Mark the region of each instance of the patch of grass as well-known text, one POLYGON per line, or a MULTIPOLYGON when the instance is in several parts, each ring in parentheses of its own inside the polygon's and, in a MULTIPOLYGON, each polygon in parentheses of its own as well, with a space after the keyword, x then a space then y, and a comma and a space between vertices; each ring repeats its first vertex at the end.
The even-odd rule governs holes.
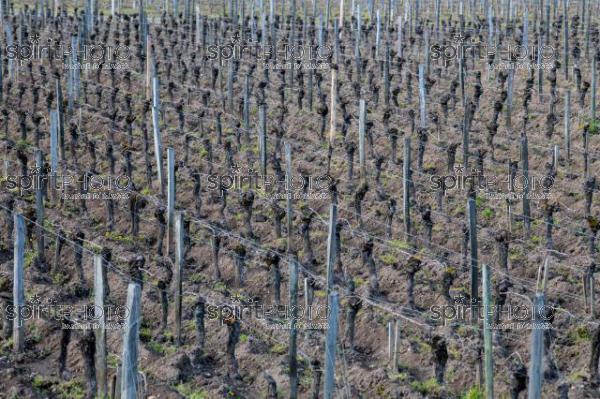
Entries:
POLYGON ((241 334, 240 337, 240 342, 242 343, 246 343, 248 340, 248 335, 244 334, 241 334))
POLYGON ((127 235, 123 235, 117 232, 107 231, 105 234, 105 238, 106 238, 110 240, 117 241, 124 244, 132 244, 134 240, 135 239, 131 236, 127 235))
POLYGON ((107 364, 109 367, 116 368, 120 363, 120 358, 115 354, 108 354, 107 357, 107 364))
POLYGON ((53 385, 52 381, 40 375, 35 375, 32 380, 32 386, 38 391, 47 391, 53 385))
POLYGON ((56 392, 59 398, 64 399, 81 399, 85 398, 86 393, 83 385, 80 381, 72 380, 67 382, 59 384, 57 387, 56 392))
POLYGON ((14 342, 12 337, 3 341, 2 345, 0 347, 0 354, 4 356, 10 354, 14 342))
POLYGON ((482 211, 482 217, 489 220, 490 219, 494 216, 494 212, 492 209, 488 208, 487 208, 482 211))
POLYGON ((188 399, 208 399, 208 394, 203 390, 196 390, 191 384, 187 383, 181 383, 174 387, 181 395, 188 399))
POLYGON ((568 380, 572 382, 577 382, 585 380, 588 378, 588 374, 586 372, 582 371, 575 371, 568 376, 568 380))
POLYGON ((523 254, 521 249, 513 247, 509 249, 509 260, 512 262, 517 260, 521 258, 523 254))
POLYGON ((35 326, 31 326, 29 332, 29 338, 33 344, 36 344, 42 341, 42 337, 37 327, 38 326, 33 325, 35 326))
POLYGON ((448 353, 451 359, 460 360, 461 358, 461 353, 458 347, 454 345, 449 345, 448 348, 448 353))
POLYGON ((596 119, 590 119, 589 122, 589 129, 588 131, 590 135, 597 135, 600 131, 600 121, 596 119))
POLYGON ((271 347, 271 353, 279 355, 282 355, 288 352, 287 347, 286 345, 282 344, 276 344, 271 347))
POLYGON ((25 252, 24 261, 24 268, 28 268, 32 265, 34 261, 37 256, 37 251, 31 250, 25 252))
POLYGON ((402 373, 396 373, 390 376, 390 379, 393 381, 405 382, 408 378, 408 374, 406 373, 400 372, 402 373))
POLYGON ((412 389, 424 395, 431 395, 439 393, 440 389, 440 386, 435 378, 431 378, 424 381, 413 381, 410 385, 412 389))
POLYGON ((354 280, 355 285, 357 288, 365 284, 365 280, 359 277, 355 277, 354 280))
POLYGON ((198 284, 203 282, 207 279, 200 273, 195 273, 189 277, 189 281, 193 283, 198 284))
POLYGON ((167 352, 165 346, 155 341, 152 341, 147 343, 148 348, 152 351, 158 354, 163 355, 167 352))
POLYGON ((380 256, 380 259, 383 263, 384 264, 389 266, 397 263, 397 257, 391 254, 385 254, 380 256))
POLYGON ((390 242, 389 240, 389 245, 393 248, 399 250, 407 250, 411 248, 409 244, 405 241, 399 240, 391 240, 390 242))
POLYGON ((150 327, 141 327, 139 333, 140 341, 145 343, 150 341, 152 338, 152 332, 150 327))
POLYGON ((213 290, 217 291, 218 292, 225 292, 227 291, 227 287, 226 287, 225 283, 221 282, 216 282, 213 286, 213 290))
POLYGON ((569 331, 566 338, 572 344, 587 342, 591 339, 591 334, 587 326, 578 326, 569 331))
POLYGON ((463 395, 461 399, 484 399, 484 392, 481 388, 474 386, 476 387, 473 387, 463 395))
POLYGON ((16 142, 16 147, 19 149, 25 150, 29 148, 32 145, 26 140, 21 139, 16 142))

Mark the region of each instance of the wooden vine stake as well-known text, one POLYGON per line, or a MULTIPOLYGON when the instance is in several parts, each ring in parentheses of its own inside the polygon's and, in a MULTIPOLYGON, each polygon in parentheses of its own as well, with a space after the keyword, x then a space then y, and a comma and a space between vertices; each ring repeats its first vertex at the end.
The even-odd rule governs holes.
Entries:
POLYGON ((365 149, 365 144, 366 122, 366 103, 364 99, 361 99, 359 103, 359 156, 361 176, 361 180, 364 181, 366 180, 366 172, 365 149))
POLYGON ((335 135, 336 121, 336 109, 335 105, 337 78, 337 72, 336 68, 331 68, 331 81, 330 104, 330 125, 329 140, 330 148, 333 148, 335 135))
POLYGON ((175 238, 176 242, 175 247, 175 292, 175 331, 176 343, 178 347, 182 345, 182 321, 183 271, 185 259, 184 258, 184 241, 185 237, 184 226, 184 219, 183 212, 177 212, 175 216, 175 238))
POLYGON ((291 146, 289 142, 285 142, 284 146, 285 150, 286 166, 286 183, 287 187, 286 210, 287 234, 287 253, 289 254, 291 250, 292 242, 292 176, 292 159, 291 146))
POLYGON ((405 242, 410 242, 411 240, 410 232, 411 228, 410 215, 410 187, 411 173, 410 169, 411 153, 411 146, 409 137, 404 137, 404 148, 403 171, 403 205, 404 215, 405 237, 405 242))
POLYGON ((324 395, 324 399, 330 399, 334 396, 335 382, 335 362, 337 338, 338 316, 338 307, 339 295, 336 291, 330 293, 328 303, 329 303, 328 326, 326 341, 325 366, 324 395))
POLYGON ((334 282, 334 267, 336 260, 336 252, 335 231, 337 223, 337 205, 333 203, 330 206, 330 214, 328 230, 327 253, 327 293, 331 292, 334 282))
POLYGON ((564 134, 566 157, 567 161, 567 165, 569 165, 571 160, 571 142, 570 121, 571 111, 570 107, 571 99, 571 94, 570 90, 567 90, 566 95, 565 101, 564 120, 564 134))
MULTIPOLYGON (((478 252, 477 229, 476 203, 474 198, 468 198, 468 216, 469 228, 470 250, 470 266, 471 264, 470 275, 471 300, 477 303, 478 299, 478 252)), ((473 306, 471 309, 472 313, 471 315, 473 323, 476 323, 478 315, 477 312, 477 307, 473 306)))
POLYGON ((138 356, 139 328, 141 321, 140 307, 141 289, 139 283, 129 283, 127 294, 127 308, 128 314, 125 321, 125 328, 123 338, 121 377, 121 399, 137 399, 138 389, 138 356))
POLYGON ((596 123, 595 119, 596 113, 596 96, 597 74, 597 64, 596 57, 593 57, 592 64, 592 73, 591 96, 591 117, 592 123, 596 123))
MULTIPOLYGON (((523 197, 522 201, 523 207, 523 214, 525 233, 525 238, 529 238, 531 230, 531 216, 530 209, 529 188, 529 184, 523 184, 523 197)), ((525 182, 529 182, 529 169, 528 146, 528 140, 526 135, 521 136, 521 159, 523 166, 523 178, 525 182)))
POLYGON ((160 109, 153 105, 152 110, 154 141, 155 159, 156 159, 158 180, 161 192, 161 196, 164 198, 165 194, 164 179, 164 174, 162 158, 162 148, 160 128, 159 121, 159 117, 160 109))
POLYGON ((298 260, 296 255, 292 255, 289 265, 290 282, 289 283, 289 302, 291 313, 291 324, 289 340, 289 366, 290 388, 290 399, 296 399, 298 396, 298 388, 299 384, 298 375, 297 348, 297 308, 298 300, 297 296, 298 292, 298 260))
POLYGON ((425 69, 423 64, 420 64, 418 69, 419 71, 419 89, 420 111, 420 128, 426 128, 427 122, 426 108, 425 77, 425 69))
POLYGON ((493 377, 493 359, 492 336, 491 324, 492 320, 493 311, 491 308, 491 282, 489 266, 486 264, 482 264, 482 284, 483 296, 484 318, 484 326, 483 330, 484 340, 485 387, 487 399, 494 399, 493 386, 494 382, 493 377))
POLYGON ((16 316, 13 320, 13 349, 15 353, 21 353, 24 349, 25 330, 23 314, 22 310, 25 304, 24 291, 24 267, 25 245, 25 226, 24 217, 20 214, 14 214, 14 248, 13 305, 16 312, 16 316))
POLYGON ((95 361, 97 388, 97 393, 98 397, 103 399, 108 397, 107 365, 106 350, 106 333, 105 328, 106 322, 104 310, 105 286, 103 268, 104 267, 102 255, 98 254, 94 254, 93 260, 94 266, 94 314, 96 326, 95 331, 96 354, 95 361))
POLYGON ((267 114, 266 103, 259 104, 259 139, 260 159, 261 174, 266 177, 267 159, 267 114))
POLYGON ((50 179, 51 196, 53 200, 56 200, 55 195, 56 179, 56 175, 58 172, 58 115, 56 111, 52 110, 50 114, 51 125, 50 128, 50 161, 51 181, 50 179))
MULTIPOLYGON (((36 204, 36 222, 37 244, 37 257, 36 261, 37 265, 41 270, 45 270, 45 252, 44 227, 44 190, 43 185, 39 184, 36 190, 35 200, 36 204)), ((41 150, 35 150, 35 156, 36 168, 39 175, 43 174, 44 164, 44 158, 41 150)))
POLYGON ((544 262, 544 265, 538 269, 538 273, 534 305, 535 327, 531 330, 530 363, 529 370, 528 399, 537 399, 541 397, 542 381, 542 360, 544 349, 544 329, 539 325, 545 321, 540 312, 544 309, 545 297, 545 290, 549 265, 549 259, 547 256, 544 262))
POLYGON ((167 203, 167 253, 170 257, 173 255, 174 247, 173 245, 174 241, 174 234, 173 230, 174 224, 174 214, 176 195, 175 159, 175 150, 170 146, 167 150, 167 166, 168 180, 167 203))

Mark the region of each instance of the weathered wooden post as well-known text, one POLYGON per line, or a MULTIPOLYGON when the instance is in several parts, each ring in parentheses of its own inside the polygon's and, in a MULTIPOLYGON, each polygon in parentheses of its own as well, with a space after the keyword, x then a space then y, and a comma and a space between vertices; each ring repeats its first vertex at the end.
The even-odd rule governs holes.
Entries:
POLYGON ((292 167, 292 163, 291 146, 289 142, 285 142, 284 146, 285 150, 286 166, 286 192, 287 196, 286 201, 286 210, 287 232, 287 253, 290 254, 292 247, 292 197, 293 189, 292 185, 293 181, 292 167))
POLYGON ((403 27, 404 25, 402 16, 398 16, 397 25, 397 30, 398 30, 396 46, 397 46, 397 54, 401 57, 403 57, 403 42, 402 44, 403 36, 403 27))
POLYGON ((52 110, 50 116, 51 121, 50 132, 50 172, 51 170, 50 188, 51 196, 53 200, 57 200, 54 195, 56 186, 56 175, 58 171, 58 115, 56 111, 52 110))
POLYGON ((331 68, 331 77, 330 100, 330 123, 329 142, 330 148, 333 148, 334 140, 335 136, 336 122, 336 97, 337 75, 337 68, 331 68))
POLYGON ((389 74, 390 66, 390 51, 389 46, 386 45, 385 53, 384 68, 383 72, 384 88, 384 104, 386 108, 389 107, 390 101, 390 72, 389 74))
POLYGON ((97 396, 103 399, 108 397, 107 363, 106 352, 106 333, 105 329, 106 321, 104 309, 105 290, 104 273, 104 261, 101 254, 94 254, 93 260, 94 264, 94 316, 96 325, 95 332, 96 355, 95 359, 95 363, 97 387, 97 396))
POLYGON ((592 94, 591 103, 591 117, 592 123, 596 124, 595 118, 596 112, 596 95, 597 73, 597 63, 596 58, 594 55, 592 62, 592 72, 591 96, 592 94))
POLYGON ((338 300, 339 296, 337 292, 334 291, 329 294, 329 302, 328 327, 326 339, 325 369, 324 392, 324 399, 330 399, 334 396, 335 382, 335 363, 337 339, 338 315, 338 300))
POLYGON ((508 92, 506 111, 506 124, 509 130, 512 128, 512 116, 513 98, 514 76, 514 70, 510 68, 508 72, 507 85, 507 94, 508 92))
POLYGON ((336 261, 335 256, 336 258, 336 241, 335 243, 336 237, 335 231, 337 224, 337 205, 333 203, 330 206, 330 214, 328 230, 327 253, 327 293, 331 292, 334 282, 334 266, 336 261))
POLYGON ((563 53, 563 59, 564 75, 566 80, 569 80, 569 33, 568 10, 568 4, 567 0, 563 0, 563 13, 564 33, 563 40, 564 38, 563 48, 564 52, 563 53))
POLYGON ((56 78, 55 84, 56 88, 56 110, 58 117, 58 128, 60 148, 60 152, 61 160, 65 161, 66 157, 65 151, 64 130, 64 119, 63 100, 62 89, 60 83, 60 79, 56 78))
POLYGON ((229 111, 234 109, 233 100, 233 79, 234 77, 233 62, 231 58, 228 61, 228 66, 227 71, 228 69, 227 84, 227 91, 228 107, 229 111))
POLYGON ((571 112, 570 108, 571 98, 571 94, 570 90, 567 90, 566 95, 565 101, 564 120, 564 134, 566 157, 567 161, 567 165, 570 164, 571 158, 571 143, 570 120, 571 112))
POLYGON ((375 60, 379 62, 379 58, 380 38, 380 13, 378 9, 376 12, 376 28, 375 49, 375 60))
MULTIPOLYGON (((45 250, 44 227, 44 184, 40 178, 36 185, 36 222, 37 246, 37 252, 36 265, 40 271, 46 271, 45 250)), ((42 151, 38 149, 35 152, 36 170, 37 168, 36 176, 41 177, 44 173, 44 160, 42 151)))
MULTIPOLYGON (((475 198, 468 198, 468 216, 469 228, 470 250, 470 262, 471 266, 470 273, 470 279, 471 299, 473 303, 478 303, 479 299, 478 294, 478 253, 477 230, 476 203, 475 198)), ((477 311, 477 307, 473 306, 471 310, 472 323, 476 323, 478 314, 477 311)))
POLYGON ((484 353, 486 399, 494 399, 493 386, 494 382, 493 377, 493 358, 492 337, 491 320, 492 322, 493 309, 491 309, 491 282, 489 266, 486 264, 482 264, 482 284, 483 296, 484 318, 484 327, 483 331, 484 339, 484 353))
POLYGON ((138 391, 138 354, 139 328, 141 321, 140 305, 141 290, 140 285, 136 283, 129 283, 127 294, 127 308, 128 314, 125 321, 125 328, 123 338, 121 377, 121 399, 137 399, 138 391))
POLYGON ((259 142, 260 156, 261 172, 264 177, 267 173, 267 115, 266 103, 259 104, 259 142))
POLYGON ((157 173, 161 192, 161 196, 164 198, 165 194, 164 179, 164 174, 162 158, 162 146, 160 129, 159 120, 159 109, 153 106, 152 109, 153 127, 154 147, 155 157, 157 165, 157 173))
POLYGON ((531 331, 530 359, 528 393, 528 399, 536 399, 541 398, 542 376, 542 360, 544 349, 544 329, 540 324, 546 320, 541 313, 545 306, 545 288, 547 279, 548 265, 548 257, 542 266, 538 270, 538 275, 536 291, 534 302, 534 321, 536 325, 531 331))
POLYGON ((425 81, 425 70, 423 64, 419 64, 418 70, 419 82, 419 90, 420 112, 420 128, 426 128, 427 121, 426 110, 426 104, 425 81))
POLYGON ((175 321, 176 325, 175 330, 176 343, 178 347, 182 345, 182 297, 183 271, 185 259, 184 258, 184 243, 185 239, 184 224, 184 217, 183 212, 177 212, 175 216, 175 260, 176 258, 175 267, 175 321))
POLYGON ((396 371, 398 367, 398 358, 400 335, 400 322, 399 320, 395 320, 394 327, 394 335, 393 356, 393 370, 396 371))
POLYGON ((393 348, 393 322, 389 320, 388 325, 388 360, 390 361, 392 360, 393 348))
POLYGON ((176 187, 175 164, 175 150, 171 147, 167 147, 167 167, 168 181, 167 204, 167 255, 172 257, 174 249, 173 242, 174 244, 174 235, 173 231, 174 223, 174 213, 176 197, 176 187))
POLYGON ((530 199, 529 198, 529 173, 528 144, 528 140, 526 135, 521 136, 521 159, 523 167, 523 181, 525 182, 523 185, 523 197, 522 201, 523 207, 523 213, 525 232, 525 237, 529 239, 531 228, 530 199))
POLYGON ((404 215, 405 237, 405 242, 410 242, 411 238, 410 205, 410 191, 411 171, 410 169, 411 157, 410 138, 405 136, 404 143, 403 175, 403 203, 404 215))
POLYGON ((465 103, 464 110, 464 114, 462 128, 462 136, 463 158, 463 167, 466 174, 469 169, 469 165, 470 131, 470 104, 465 103))
POLYGON ((249 77, 247 74, 244 79, 244 90, 243 117, 244 127, 247 136, 250 128, 249 118, 250 108, 250 98, 249 81, 249 77))
POLYGON ((299 384, 298 373, 297 350, 297 312, 298 300, 297 296, 298 286, 298 260, 295 254, 291 256, 289 264, 290 281, 289 284, 289 304, 291 312, 291 325, 289 339, 289 364, 290 386, 290 398, 294 399, 298 397, 298 388, 299 384))
POLYGON ((15 312, 15 316, 13 320, 13 352, 20 353, 24 350, 25 332, 23 313, 23 307, 25 306, 24 289, 24 266, 25 244, 25 226, 24 217, 20 214, 14 213, 14 255, 13 278, 13 304, 15 312))
POLYGON ((361 99, 359 103, 359 155, 361 175, 361 179, 363 182, 366 181, 366 171, 365 148, 366 120, 366 103, 364 99, 361 99))

